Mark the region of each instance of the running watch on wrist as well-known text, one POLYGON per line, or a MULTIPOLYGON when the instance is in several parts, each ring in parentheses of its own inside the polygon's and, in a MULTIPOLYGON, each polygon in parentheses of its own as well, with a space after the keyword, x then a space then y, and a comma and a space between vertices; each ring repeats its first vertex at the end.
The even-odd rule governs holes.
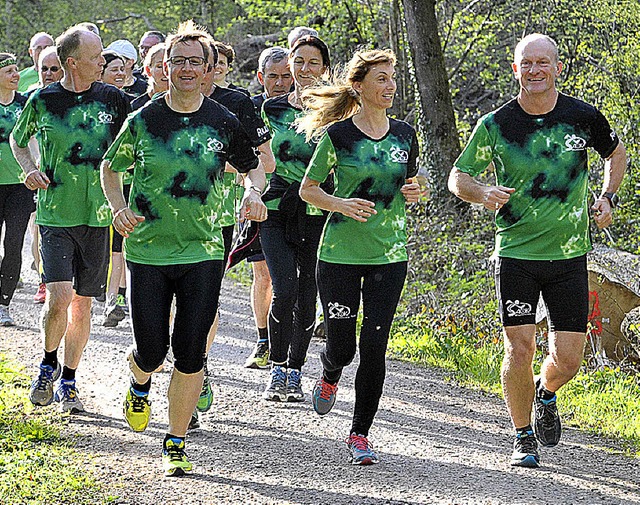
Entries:
POLYGON ((619 202, 619 198, 617 194, 613 192, 604 192, 601 194, 601 198, 605 198, 609 201, 611 208, 615 208, 617 207, 619 202))

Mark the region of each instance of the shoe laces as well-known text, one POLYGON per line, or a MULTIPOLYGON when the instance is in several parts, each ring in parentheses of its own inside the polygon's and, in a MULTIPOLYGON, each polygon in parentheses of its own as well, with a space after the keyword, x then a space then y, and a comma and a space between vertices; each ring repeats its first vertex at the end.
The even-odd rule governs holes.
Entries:
POLYGON ((274 387, 284 387, 287 377, 285 371, 280 367, 273 367, 271 371, 271 385, 274 387))
POLYGON ((536 407, 537 412, 536 413, 537 417, 545 428, 553 427, 555 424, 555 420, 557 416, 557 407, 556 398, 554 395, 554 398, 546 401, 539 398, 538 399, 536 407))
POLYGON ((37 380, 37 389, 46 389, 51 382, 53 382, 54 369, 51 366, 45 365, 40 367, 40 373, 37 380))
POLYGON ((360 452, 369 452, 373 449, 373 445, 370 443, 366 437, 361 435, 351 434, 346 440, 347 445, 351 447, 360 452))
POLYGON ((300 385, 302 376, 302 372, 295 369, 293 369, 288 372, 287 381, 288 385, 291 386, 297 387, 300 385))
POLYGON ((165 452, 168 457, 170 461, 182 461, 186 456, 184 448, 184 441, 179 444, 174 442, 170 444, 165 444, 165 452))
POLYGON ((521 452, 527 454, 537 451, 537 443, 533 432, 527 432, 516 435, 516 449, 521 452))
POLYGON ((330 384, 323 379, 321 379, 320 384, 321 387, 320 392, 320 397, 322 400, 329 401, 331 396, 334 394, 337 389, 337 384, 330 384))
POLYGON ((77 393, 75 381, 71 381, 61 380, 59 386, 65 399, 66 400, 70 400, 75 401, 77 393))
POLYGON ((147 399, 147 395, 139 396, 132 392, 131 406, 132 404, 131 410, 135 413, 143 413, 148 403, 147 399))

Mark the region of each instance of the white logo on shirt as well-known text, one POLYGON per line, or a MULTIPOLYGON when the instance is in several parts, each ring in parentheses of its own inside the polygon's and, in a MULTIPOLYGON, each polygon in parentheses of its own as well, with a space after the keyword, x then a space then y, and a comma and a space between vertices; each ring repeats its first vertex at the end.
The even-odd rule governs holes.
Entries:
POLYGON ((393 162, 402 163, 408 163, 409 156, 408 152, 397 147, 393 146, 390 151, 390 157, 393 162))
POLYGON ((100 111, 98 114, 98 122, 102 124, 113 124, 113 115, 108 113, 104 111, 100 111))
POLYGON ((586 145, 587 141, 584 139, 574 134, 572 135, 567 134, 564 138, 565 140, 565 147, 570 151, 580 151, 585 150, 586 145))
POLYGON ((342 305, 336 302, 329 302, 329 319, 347 319, 351 317, 350 307, 342 305))
POLYGON ((532 306, 527 303, 521 302, 518 300, 513 301, 509 300, 506 303, 506 307, 509 317, 514 317, 527 316, 532 315, 532 306))
POLYGON ((207 141, 207 152, 224 152, 224 144, 218 140, 213 138, 208 138, 207 141))

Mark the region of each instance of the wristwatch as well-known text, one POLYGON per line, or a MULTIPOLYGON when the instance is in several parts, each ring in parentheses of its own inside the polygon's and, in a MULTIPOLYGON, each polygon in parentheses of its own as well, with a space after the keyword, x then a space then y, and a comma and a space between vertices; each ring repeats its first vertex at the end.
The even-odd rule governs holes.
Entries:
POLYGON ((605 198, 609 201, 611 208, 616 208, 618 205, 620 199, 619 198, 617 194, 613 192, 603 192, 600 197, 601 198, 605 198))

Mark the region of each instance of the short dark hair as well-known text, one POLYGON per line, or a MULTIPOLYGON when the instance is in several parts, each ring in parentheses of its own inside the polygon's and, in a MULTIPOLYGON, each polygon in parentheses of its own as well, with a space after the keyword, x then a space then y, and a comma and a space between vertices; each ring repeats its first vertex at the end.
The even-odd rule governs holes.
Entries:
POLYGON ((231 46, 222 42, 215 41, 215 46, 219 54, 221 54, 225 56, 227 60, 228 65, 231 65, 235 59, 235 52, 231 46))
POLYGON ((318 37, 310 35, 306 35, 297 39, 290 51, 289 58, 292 58, 296 50, 301 47, 307 45, 315 47, 321 52, 323 62, 323 66, 330 67, 330 55, 328 47, 324 41, 318 37))
POLYGON ((152 31, 148 31, 146 32, 142 35, 140 40, 148 36, 153 36, 159 39, 160 43, 165 42, 166 38, 166 37, 162 32, 153 30, 152 31))
MULTIPOLYGON (((102 56, 104 57, 105 61, 105 67, 118 58, 124 65, 125 63, 124 57, 114 51, 108 50, 107 51, 103 51, 102 56)), ((104 68, 103 71, 104 73, 104 68)))

